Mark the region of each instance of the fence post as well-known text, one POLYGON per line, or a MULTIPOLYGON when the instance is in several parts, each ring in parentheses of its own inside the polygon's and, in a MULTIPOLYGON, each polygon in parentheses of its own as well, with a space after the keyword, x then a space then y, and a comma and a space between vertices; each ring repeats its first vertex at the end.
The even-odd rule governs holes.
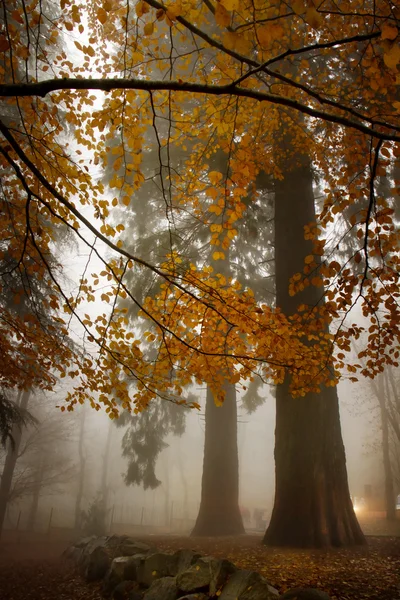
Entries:
POLYGON ((170 529, 172 529, 173 513, 174 505, 174 501, 171 502, 170 519, 170 524, 169 522, 170 529))
POLYGON ((144 506, 142 507, 141 516, 140 525, 143 526, 144 512, 145 509, 144 506))
POLYGON ((16 525, 16 531, 18 531, 21 517, 22 512, 20 509, 19 512, 16 525))

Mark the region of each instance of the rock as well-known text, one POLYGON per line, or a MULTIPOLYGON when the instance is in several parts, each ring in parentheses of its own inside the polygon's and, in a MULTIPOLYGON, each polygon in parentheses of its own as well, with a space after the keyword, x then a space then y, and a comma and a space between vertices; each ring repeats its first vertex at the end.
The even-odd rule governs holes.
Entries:
POLYGON ((118 557, 112 560, 111 565, 105 577, 104 582, 104 591, 106 595, 110 594, 121 582, 125 580, 125 568, 129 561, 131 557, 118 557))
POLYGON ((94 535, 90 536, 88 536, 79 540, 78 542, 74 543, 74 547, 78 548, 82 548, 86 546, 87 546, 88 543, 96 539, 96 536, 94 535))
POLYGON ((144 543, 136 541, 132 538, 128 538, 123 540, 118 547, 118 553, 121 553, 120 556, 132 556, 141 554, 143 555, 151 553, 149 552, 154 552, 154 548, 152 548, 148 545, 144 543))
POLYGON ((172 555, 158 552, 153 554, 146 556, 137 567, 136 574, 136 580, 142 585, 149 587, 155 579, 157 579, 168 576, 169 572, 168 568, 171 560, 171 556, 172 555))
POLYGON ((191 566, 185 571, 181 573, 177 576, 177 584, 179 589, 183 592, 190 593, 207 589, 212 596, 216 594, 218 590, 222 587, 228 578, 236 569, 234 565, 227 560, 222 560, 211 557, 201 557, 191 566))
POLYGON ((80 559, 77 564, 80 566, 85 575, 88 564, 90 563, 90 558, 95 551, 99 548, 106 548, 107 538, 105 535, 101 537, 93 537, 82 549, 82 554, 80 559))
POLYGON ((125 565, 124 574, 124 579, 132 581, 136 581, 138 578, 138 572, 140 568, 144 563, 146 555, 138 554, 133 556, 127 557, 129 559, 125 565))
POLYGON ((84 547, 70 546, 64 551, 62 556, 68 559, 73 561, 74 563, 78 565, 81 561, 83 557, 84 553, 84 547))
POLYGON ((171 557, 169 565, 169 575, 175 576, 181 573, 186 570, 199 559, 201 555, 192 551, 188 549, 182 549, 175 552, 171 557))
POLYGON ((268 581, 256 572, 243 570, 238 570, 232 574, 227 583, 224 587, 219 597, 219 600, 278 600, 279 594, 277 590, 268 584, 268 581))
POLYGON ((178 596, 178 590, 175 577, 164 577, 155 581, 154 581, 144 595, 142 600, 176 600, 178 596))
POLYGON ((132 590, 133 582, 129 581, 121 581, 114 589, 112 595, 112 599, 115 600, 127 600, 132 592, 138 590, 132 590))
POLYGON ((279 600, 331 600, 329 595, 323 591, 313 588, 302 588, 294 588, 286 592, 281 596, 280 596, 279 600))
POLYGON ((100 580, 104 578, 106 574, 110 567, 111 561, 108 554, 104 548, 104 547, 99 546, 93 550, 87 559, 85 571, 85 578, 87 582, 91 582, 100 580))

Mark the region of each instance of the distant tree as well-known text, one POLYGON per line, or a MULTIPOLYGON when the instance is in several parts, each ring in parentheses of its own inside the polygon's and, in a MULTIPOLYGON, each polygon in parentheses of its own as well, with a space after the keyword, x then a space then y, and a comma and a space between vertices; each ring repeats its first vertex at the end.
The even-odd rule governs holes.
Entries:
MULTIPOLYGON (((32 412, 34 422, 18 432, 14 445, 9 442, 3 465, 0 487, 1 496, 0 515, 4 512, 6 506, 23 498, 31 500, 28 518, 28 528, 33 529, 35 524, 39 503, 40 496, 45 493, 57 493, 76 476, 76 467, 71 459, 70 450, 70 445, 72 441, 72 422, 61 418, 56 408, 45 398, 36 397, 32 412)), ((26 393, 21 399, 21 403, 28 404, 26 393)))

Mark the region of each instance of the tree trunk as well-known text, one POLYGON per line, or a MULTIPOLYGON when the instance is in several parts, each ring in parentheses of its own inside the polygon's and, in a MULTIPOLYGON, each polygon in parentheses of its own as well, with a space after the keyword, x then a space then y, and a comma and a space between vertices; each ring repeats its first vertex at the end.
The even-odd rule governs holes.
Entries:
POLYGON ((113 426, 113 421, 110 420, 109 425, 104 453, 103 458, 100 492, 105 512, 106 510, 107 512, 109 491, 108 478, 108 471, 110 456, 111 443, 114 425, 113 426))
POLYGON ((389 383, 387 379, 387 374, 379 376, 378 387, 378 397, 380 409, 382 436, 382 446, 383 462, 385 478, 385 493, 386 515, 386 519, 390 521, 396 520, 396 505, 393 478, 390 455, 389 428, 386 400, 386 396, 389 403, 389 396, 390 392, 389 387, 389 383), (385 393, 385 381, 384 377, 386 377, 386 394, 385 393))
POLYGON ((28 531, 33 531, 35 526, 38 508, 41 488, 43 479, 45 462, 45 458, 42 454, 39 458, 39 464, 35 472, 35 478, 32 501, 29 512, 27 528, 28 531))
MULTIPOLYGON (((3 530, 4 523, 8 501, 12 484, 13 475, 18 458, 18 454, 21 442, 22 434, 22 428, 15 426, 13 429, 14 448, 10 444, 6 457, 0 483, 0 537, 3 530)), ((22 411, 26 410, 31 393, 31 389, 23 392, 19 403, 19 407, 22 411)))
MULTIPOLYGON (((293 399, 289 392, 289 377, 277 388, 276 403, 275 458, 276 486, 273 513, 263 541, 267 545, 301 547, 341 546, 366 543, 356 518, 349 493, 344 445, 342 440, 337 392, 335 388, 324 388, 320 394, 309 393, 305 397, 293 399)), ((282 165, 283 179, 275 181, 275 258, 277 305, 287 315, 295 314, 298 304, 304 303, 313 306, 321 302, 321 288, 306 287, 304 292, 291 297, 288 292, 289 280, 292 275, 303 270, 305 256, 312 254, 311 242, 304 239, 304 226, 315 221, 315 213, 311 166, 306 156, 293 153, 286 137, 287 157, 282 165)))
POLYGON ((83 408, 82 414, 80 422, 80 426, 78 446, 79 464, 78 487, 75 502, 75 529, 78 530, 81 528, 82 516, 82 510, 81 506, 83 494, 86 470, 86 459, 84 451, 84 438, 85 428, 86 410, 87 409, 83 408))
POLYGON ((237 411, 235 386, 231 384, 225 384, 226 397, 222 407, 216 407, 211 389, 207 388, 207 393, 205 413, 205 438, 201 501, 198 516, 191 536, 207 536, 236 535, 245 533, 239 507, 239 487, 238 474, 239 468, 237 438, 237 411))

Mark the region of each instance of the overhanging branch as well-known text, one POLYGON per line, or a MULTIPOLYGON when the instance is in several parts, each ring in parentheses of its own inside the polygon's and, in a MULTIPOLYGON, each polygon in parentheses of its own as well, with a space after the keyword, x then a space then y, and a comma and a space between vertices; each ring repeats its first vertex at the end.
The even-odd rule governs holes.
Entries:
MULTIPOLYGON (((400 135, 390 132, 399 128, 390 124, 374 123, 373 119, 364 119, 370 122, 370 126, 344 116, 313 108, 296 100, 260 91, 248 89, 234 84, 218 85, 202 84, 179 81, 155 81, 139 79, 123 79, 119 78, 101 79, 56 78, 34 83, 6 84, 0 85, 0 97, 22 97, 37 96, 44 97, 51 92, 65 90, 97 90, 107 92, 118 90, 173 91, 179 91, 197 94, 222 96, 227 95, 252 99, 261 102, 266 102, 277 105, 288 107, 314 118, 329 122, 335 123, 344 127, 354 129, 379 140, 400 142, 400 135), (386 128, 389 132, 381 131, 386 128), (379 130, 374 126, 379 125, 379 130)), ((345 110, 339 105, 336 110, 345 110)))

